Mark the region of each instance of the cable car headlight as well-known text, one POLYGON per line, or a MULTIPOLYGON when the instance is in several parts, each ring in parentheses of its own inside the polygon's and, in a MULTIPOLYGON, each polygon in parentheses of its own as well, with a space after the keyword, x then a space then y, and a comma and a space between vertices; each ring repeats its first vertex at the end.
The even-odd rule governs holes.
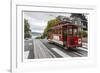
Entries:
POLYGON ((80 38, 79 40, 78 38, 78 44, 81 44, 82 43, 80 38))

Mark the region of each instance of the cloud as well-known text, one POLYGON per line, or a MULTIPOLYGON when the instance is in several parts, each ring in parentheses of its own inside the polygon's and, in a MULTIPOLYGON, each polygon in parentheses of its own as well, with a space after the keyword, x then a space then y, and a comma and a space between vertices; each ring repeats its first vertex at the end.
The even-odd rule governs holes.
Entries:
POLYGON ((24 18, 27 19, 30 25, 31 32, 32 31, 34 31, 43 33, 44 30, 47 25, 47 22, 52 19, 54 19, 58 16, 60 15, 67 16, 67 17, 71 15, 67 13, 55 13, 41 12, 24 12, 24 18))

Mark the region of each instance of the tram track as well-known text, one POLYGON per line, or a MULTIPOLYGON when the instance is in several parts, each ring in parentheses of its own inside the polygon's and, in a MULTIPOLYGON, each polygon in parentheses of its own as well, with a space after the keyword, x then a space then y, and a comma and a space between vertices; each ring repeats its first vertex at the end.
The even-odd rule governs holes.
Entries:
POLYGON ((73 51, 71 52, 74 52, 78 54, 79 55, 81 56, 79 57, 83 57, 87 56, 87 51, 86 51, 76 48, 72 49, 69 49, 73 51))
POLYGON ((25 50, 25 58, 31 59, 35 59, 39 58, 37 59, 44 58, 60 58, 75 57, 87 57, 88 53, 88 49, 83 48, 81 47, 70 49, 64 49, 63 46, 58 45, 55 43, 49 43, 48 40, 44 39, 37 39, 33 41, 29 40, 30 41, 25 41, 25 44, 24 48, 25 46, 24 52, 25 50))
POLYGON ((58 46, 57 44, 51 43, 50 43, 46 40, 41 40, 41 41, 48 49, 52 49, 51 48, 54 47, 58 49, 68 55, 72 57, 86 57, 88 52, 86 51, 75 48, 76 49, 68 49, 66 50, 65 48, 64 50, 62 46, 58 46), (51 47, 51 46, 52 46, 53 47, 51 47))

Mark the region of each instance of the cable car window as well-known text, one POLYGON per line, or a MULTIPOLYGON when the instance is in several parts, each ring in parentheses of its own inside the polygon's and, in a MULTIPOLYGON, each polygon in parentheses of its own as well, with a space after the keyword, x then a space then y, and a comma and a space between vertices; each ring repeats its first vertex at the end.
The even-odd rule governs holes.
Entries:
POLYGON ((77 28, 76 30, 74 27, 73 32, 73 36, 77 36, 78 34, 77 28))
POLYGON ((68 28, 67 32, 68 36, 72 36, 73 35, 72 32, 72 28, 68 28))

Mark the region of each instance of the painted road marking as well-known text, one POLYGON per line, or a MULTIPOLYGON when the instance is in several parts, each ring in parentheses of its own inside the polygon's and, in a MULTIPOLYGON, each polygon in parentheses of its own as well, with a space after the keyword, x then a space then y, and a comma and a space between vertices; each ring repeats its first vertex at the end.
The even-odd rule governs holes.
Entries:
POLYGON ((56 48, 50 48, 53 50, 63 57, 70 57, 70 56, 61 51, 56 48))
POLYGON ((78 47, 76 48, 84 51, 88 51, 88 49, 85 49, 81 47, 78 47))
POLYGON ((29 51, 25 51, 24 54, 24 58, 27 59, 28 59, 29 51))

